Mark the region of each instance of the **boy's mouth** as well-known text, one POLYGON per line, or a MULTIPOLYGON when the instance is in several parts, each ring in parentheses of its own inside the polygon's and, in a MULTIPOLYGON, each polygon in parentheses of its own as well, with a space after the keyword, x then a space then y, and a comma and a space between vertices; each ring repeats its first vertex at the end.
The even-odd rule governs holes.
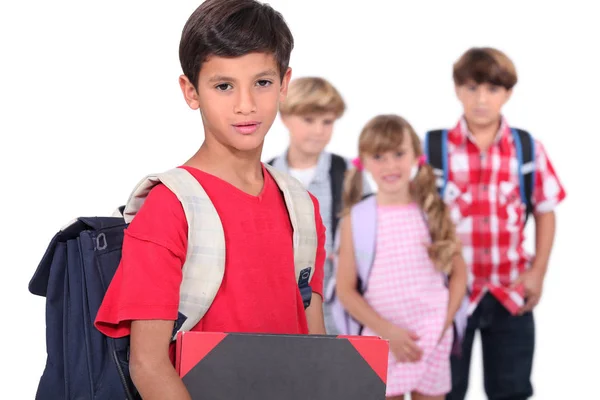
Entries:
POLYGON ((232 125, 237 132, 241 134, 248 135, 253 133, 257 130, 261 123, 257 121, 246 121, 248 122, 243 122, 235 124, 232 125))

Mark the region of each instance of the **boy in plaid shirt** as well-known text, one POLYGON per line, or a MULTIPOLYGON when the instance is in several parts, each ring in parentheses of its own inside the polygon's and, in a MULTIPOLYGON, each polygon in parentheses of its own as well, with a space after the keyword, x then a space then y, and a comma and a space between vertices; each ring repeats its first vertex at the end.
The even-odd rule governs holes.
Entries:
POLYGON ((519 162, 521 143, 501 113, 502 108, 509 99, 518 80, 514 64, 504 53, 492 48, 471 48, 454 65, 453 75, 457 96, 464 109, 464 115, 453 129, 446 131, 446 146, 442 146, 447 161, 444 198, 449 205, 463 248, 464 259, 469 267, 469 291, 468 318, 460 355, 453 355, 451 360, 453 387, 447 399, 464 399, 467 391, 472 346, 475 332, 480 331, 482 343, 485 390, 489 399, 528 399, 533 393, 531 374, 534 351, 534 320, 532 311, 539 302, 555 233, 555 207, 567 196, 542 145, 537 139, 530 142, 534 150, 532 161, 528 167, 519 162), (532 168, 531 208, 536 228, 536 254, 532 257, 527 254, 523 247, 527 208, 521 194, 520 173, 527 173, 526 168, 532 168))

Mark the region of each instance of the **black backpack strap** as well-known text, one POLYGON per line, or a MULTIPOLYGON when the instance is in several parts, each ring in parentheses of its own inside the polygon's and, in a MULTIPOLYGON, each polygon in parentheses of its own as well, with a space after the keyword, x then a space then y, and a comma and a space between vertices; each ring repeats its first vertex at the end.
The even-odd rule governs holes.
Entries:
POLYGON ((274 158, 270 159, 267 163, 268 165, 273 166, 274 166, 274 161, 275 163, 276 158, 274 158))
POLYGON ((339 220, 339 215, 341 211, 343 183, 347 166, 346 160, 342 157, 332 153, 330 169, 329 172, 331 185, 332 203, 332 210, 331 233, 334 236, 335 234, 339 220))
POLYGON ((516 128, 511 129, 518 159, 519 178, 521 198, 526 207, 526 223, 528 218, 533 212, 533 206, 532 197, 535 184, 535 142, 531 134, 524 130, 516 128))
POLYGON ((448 157, 447 138, 448 130, 435 130, 433 131, 427 131, 424 142, 424 152, 427 158, 429 165, 433 168, 437 178, 437 185, 440 195, 443 195, 448 179, 448 157))

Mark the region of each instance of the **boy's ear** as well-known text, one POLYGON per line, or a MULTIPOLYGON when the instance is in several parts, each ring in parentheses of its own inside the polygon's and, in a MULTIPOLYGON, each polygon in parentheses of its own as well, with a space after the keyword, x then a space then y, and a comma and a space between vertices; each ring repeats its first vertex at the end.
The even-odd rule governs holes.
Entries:
POLYGON ((179 84, 183 94, 185 100, 189 107, 194 110, 198 110, 200 106, 198 92, 194 86, 184 74, 179 77, 179 84))
POLYGON ((280 102, 282 102, 286 100, 290 79, 291 81, 292 71, 292 70, 289 66, 285 73, 281 82, 280 93, 280 102))

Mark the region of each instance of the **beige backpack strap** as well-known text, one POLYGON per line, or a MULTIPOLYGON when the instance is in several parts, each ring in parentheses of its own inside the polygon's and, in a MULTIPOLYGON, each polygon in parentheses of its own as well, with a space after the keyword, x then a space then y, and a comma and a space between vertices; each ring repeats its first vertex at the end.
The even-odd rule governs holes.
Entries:
POLYGON ((300 291, 301 292, 305 308, 309 306, 312 292, 309 284, 315 270, 315 263, 317 248, 317 235, 315 221, 315 208, 308 192, 299 181, 289 175, 274 168, 265 163, 265 167, 274 179, 282 192, 284 197, 293 230, 293 238, 295 273, 300 291))
POLYGON ((181 168, 176 168, 161 174, 148 176, 140 182, 130 197, 123 214, 126 222, 130 222, 141 207, 150 190, 159 183, 163 183, 167 187, 176 195, 183 207, 188 224, 188 242, 186 260, 183 266, 183 277, 180 289, 180 297, 179 310, 186 318, 179 328, 174 334, 173 339, 178 331, 188 331, 196 325, 206 313, 213 301, 222 282, 225 266, 225 241, 222 223, 212 202, 198 181, 187 171, 181 168))

